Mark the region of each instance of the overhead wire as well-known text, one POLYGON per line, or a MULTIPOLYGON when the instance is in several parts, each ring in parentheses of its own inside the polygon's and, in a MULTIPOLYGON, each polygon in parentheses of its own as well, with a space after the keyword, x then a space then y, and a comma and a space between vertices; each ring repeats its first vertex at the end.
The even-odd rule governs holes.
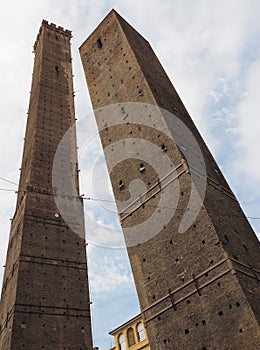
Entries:
MULTIPOLYGON (((96 202, 103 202, 116 203, 116 201, 111 199, 101 198, 96 198, 88 196, 79 196, 84 200, 96 202)), ((4 188, 0 188, 0 191, 17 193, 20 192, 28 192, 26 191, 20 191, 4 188)), ((1 180, 14 185, 19 186, 16 182, 12 181, 2 177, 0 177, 0 181, 1 180)), ((161 209, 165 209, 184 210, 177 207, 163 206, 159 206, 161 209)), ((260 217, 254 216, 246 216, 247 219, 254 220, 260 220, 260 217)), ((153 207, 157 208, 158 206, 154 205, 147 204, 143 204, 148 207, 153 207)), ((241 217, 241 215, 232 215, 226 214, 227 216, 234 217, 241 217)), ((187 209, 191 211, 193 210, 189 209, 187 209)))

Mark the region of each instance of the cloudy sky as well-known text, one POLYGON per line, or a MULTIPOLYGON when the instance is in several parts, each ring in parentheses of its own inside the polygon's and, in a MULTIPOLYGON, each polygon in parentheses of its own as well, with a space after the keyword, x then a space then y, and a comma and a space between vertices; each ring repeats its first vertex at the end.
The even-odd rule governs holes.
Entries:
MULTIPOLYGON (((88 116, 90 128, 95 129, 95 123, 91 114, 91 107, 79 54, 77 49, 108 12, 114 8, 148 39, 171 79, 236 195, 256 232, 260 233, 260 176, 260 120, 259 116, 260 104, 259 92, 260 84, 260 53, 259 48, 260 26, 260 2, 256 0, 165 0, 119 1, 101 0, 97 1, 77 0, 12 0, 1 3, 0 24, 1 29, 0 82, 1 93, 0 98, 1 111, 0 120, 0 177, 17 184, 19 175, 33 64, 32 48, 42 20, 45 19, 73 31, 72 43, 76 114, 79 119, 88 116)), ((125 250, 100 247, 94 244, 89 244, 88 251, 94 339, 95 345, 104 350, 110 348, 111 340, 107 332, 139 312, 139 308, 130 269, 125 250)), ((13 214, 16 198, 13 192, 5 191, 17 189, 15 185, 0 179, 0 266, 4 265, 11 218, 13 214)), ((101 237, 107 234, 111 227, 118 227, 115 215, 105 216, 106 206, 98 209, 97 203, 86 201, 86 212, 91 219, 87 227, 87 234, 96 231, 101 237)), ((102 198, 111 198, 111 191, 107 180, 104 185, 100 186, 102 198)), ((85 195, 93 196, 96 194, 87 186, 88 181, 82 177, 81 182, 85 195)), ((82 159, 87 156, 82 150, 82 159)), ((97 179, 99 185, 102 179, 97 179)))

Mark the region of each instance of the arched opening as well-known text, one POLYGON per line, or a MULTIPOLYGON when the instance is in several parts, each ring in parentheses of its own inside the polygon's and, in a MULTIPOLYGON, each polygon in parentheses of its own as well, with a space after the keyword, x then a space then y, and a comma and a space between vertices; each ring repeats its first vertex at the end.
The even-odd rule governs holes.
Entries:
POLYGON ((134 331, 132 327, 128 329, 127 332, 127 337, 128 345, 129 347, 133 346, 136 342, 135 340, 134 331))
POLYGON ((119 349, 122 350, 126 350, 126 344, 124 335, 121 333, 118 338, 119 345, 119 349))
POLYGON ((145 333, 144 326, 142 322, 141 322, 137 324, 137 328, 138 340, 140 342, 146 339, 145 333))

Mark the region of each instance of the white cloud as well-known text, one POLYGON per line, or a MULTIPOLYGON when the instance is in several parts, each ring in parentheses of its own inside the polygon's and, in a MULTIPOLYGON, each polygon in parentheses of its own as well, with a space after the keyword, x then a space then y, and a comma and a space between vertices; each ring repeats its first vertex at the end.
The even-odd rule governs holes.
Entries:
POLYGON ((98 263, 92 262, 92 272, 90 272, 91 291, 95 294, 102 295, 102 293, 112 293, 116 291, 133 287, 133 282, 132 277, 125 265, 125 261, 117 255, 113 260, 105 256, 104 258, 99 259, 98 263))
POLYGON ((259 189, 260 183, 260 164, 259 160, 260 144, 260 120, 259 116, 260 106, 259 92, 260 70, 260 57, 259 60, 251 63, 247 72, 245 79, 244 93, 236 108, 237 122, 237 139, 234 145, 241 151, 241 162, 234 164, 236 169, 247 181, 249 186, 253 185, 254 188, 257 183, 259 189))

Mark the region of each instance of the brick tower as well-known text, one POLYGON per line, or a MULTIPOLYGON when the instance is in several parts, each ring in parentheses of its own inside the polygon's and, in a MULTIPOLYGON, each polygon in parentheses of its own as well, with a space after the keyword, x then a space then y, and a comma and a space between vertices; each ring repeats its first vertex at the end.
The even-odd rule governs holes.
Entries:
POLYGON ((69 350, 92 349, 90 318, 90 307, 84 234, 82 227, 83 211, 78 193, 76 159, 76 142, 73 126, 75 122, 70 44, 71 32, 43 20, 34 48, 35 60, 25 141, 16 211, 12 220, 1 299, 0 316, 1 331, 0 350, 12 350, 65 349, 69 350), (60 168, 61 183, 66 182, 71 204, 76 203, 78 214, 73 218, 75 227, 81 225, 81 235, 75 232, 71 223, 65 222, 55 201, 60 197, 67 198, 66 194, 60 192, 58 187, 53 192, 52 179, 52 166, 56 150, 64 134, 71 127, 71 134, 69 152, 63 152, 60 162, 67 168, 67 164, 71 164, 70 173, 60 168))
POLYGON ((138 294, 142 313, 146 326, 151 350, 169 349, 173 350, 260 349, 259 329, 260 310, 259 293, 259 243, 236 199, 190 117, 181 100, 147 41, 121 17, 113 9, 80 48, 80 52, 104 151, 117 204, 138 294), (145 183, 145 193, 141 192, 122 210, 121 203, 131 200, 131 182, 136 179, 145 183), (192 223, 183 226, 183 216, 192 213, 192 206, 200 201, 201 206, 192 223), (169 171, 162 175, 155 171, 154 163, 163 169, 167 158, 175 164, 174 173, 169 171), (137 225, 147 222, 152 215, 157 215, 154 224, 141 231, 134 231, 137 225), (138 149, 136 139, 149 144, 150 151, 141 157, 142 147, 138 149), (171 206, 176 209, 171 219, 165 223, 166 210, 171 206), (148 231, 153 230, 154 225, 162 226, 151 238, 148 231), (139 233, 140 241, 133 244, 131 234, 139 233), (160 198, 166 197, 167 207, 160 206, 160 198), (177 203, 175 184, 179 184, 177 203), (193 148, 196 143, 202 154, 193 148), (155 147, 162 151, 157 156, 155 147), (193 203, 188 202, 194 193, 193 203))

